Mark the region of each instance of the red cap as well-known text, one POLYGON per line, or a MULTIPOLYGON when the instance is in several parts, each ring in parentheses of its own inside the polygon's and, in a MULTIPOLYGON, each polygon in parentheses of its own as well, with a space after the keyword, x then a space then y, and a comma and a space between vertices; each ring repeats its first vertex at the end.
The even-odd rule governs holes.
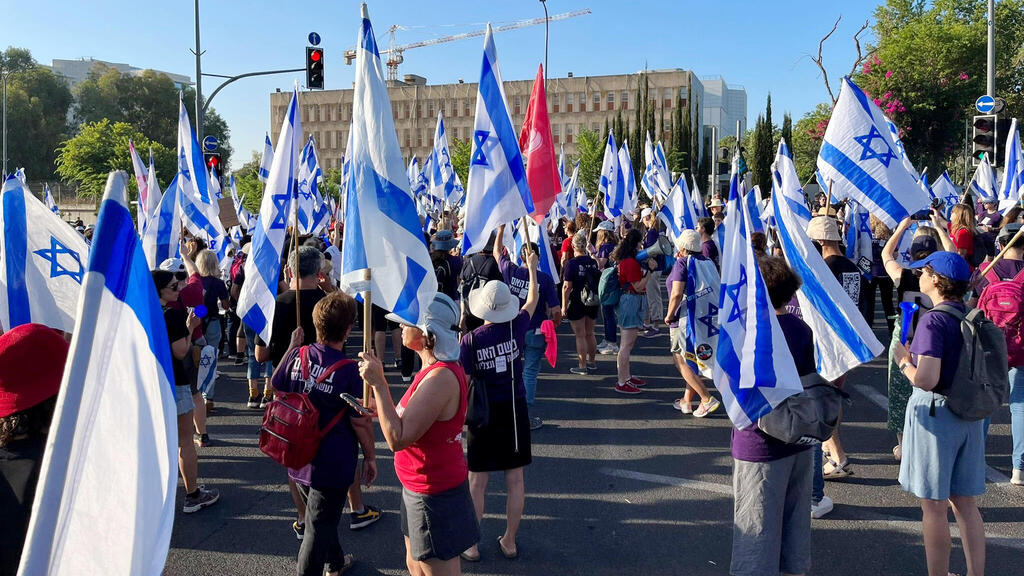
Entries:
POLYGON ((0 418, 31 408, 56 395, 59 390, 69 347, 68 343, 57 331, 40 324, 24 324, 0 335, 0 418))

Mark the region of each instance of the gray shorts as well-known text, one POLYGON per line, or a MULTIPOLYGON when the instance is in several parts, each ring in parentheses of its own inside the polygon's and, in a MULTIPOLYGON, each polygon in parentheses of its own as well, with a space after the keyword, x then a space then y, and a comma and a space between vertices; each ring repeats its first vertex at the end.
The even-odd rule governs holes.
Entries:
POLYGON ((685 329, 685 325, 686 317, 679 319, 679 324, 675 327, 669 327, 670 345, 670 353, 673 354, 683 355, 684 351, 685 329))
POLYGON ((175 386, 176 403, 177 411, 177 415, 180 416, 194 410, 195 407, 190 386, 175 386))
POLYGON ((899 479, 902 489, 920 498, 936 500, 945 500, 952 496, 979 496, 985 492, 985 470, 984 420, 970 421, 961 419, 950 411, 943 396, 915 388, 907 404, 903 443, 903 454, 900 466, 899 479), (935 409, 934 416, 930 415, 933 396, 935 409))
POLYGON ((738 576, 778 576, 780 572, 791 574, 808 574, 810 567, 810 549, 811 519, 810 512, 813 458, 811 448, 781 459, 768 462, 750 462, 734 460, 733 482, 734 494, 734 528, 730 574, 738 576))
POLYGON ((467 480, 455 488, 441 493, 428 495, 416 493, 403 488, 400 510, 402 534, 409 538, 411 557, 417 561, 423 561, 435 558, 445 561, 453 558, 480 541, 480 531, 472 501, 467 480))

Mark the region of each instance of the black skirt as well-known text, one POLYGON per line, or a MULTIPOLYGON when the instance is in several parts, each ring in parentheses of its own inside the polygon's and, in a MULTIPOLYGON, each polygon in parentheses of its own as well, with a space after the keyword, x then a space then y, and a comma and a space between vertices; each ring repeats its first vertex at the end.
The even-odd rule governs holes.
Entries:
POLYGON ((528 408, 524 397, 517 397, 514 402, 490 402, 489 407, 489 421, 487 426, 480 428, 469 428, 467 438, 467 456, 468 468, 472 472, 504 471, 529 465, 532 461, 531 442, 528 408))

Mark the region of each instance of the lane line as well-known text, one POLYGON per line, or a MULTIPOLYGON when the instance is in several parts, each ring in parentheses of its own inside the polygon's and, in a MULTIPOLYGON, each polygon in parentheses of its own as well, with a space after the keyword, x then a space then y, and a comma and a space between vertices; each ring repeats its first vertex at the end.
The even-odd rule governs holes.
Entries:
POLYGON ((707 482, 682 478, 660 475, 615 468, 602 467, 598 471, 604 474, 610 476, 654 483, 672 486, 686 487, 690 487, 727 496, 732 497, 733 490, 731 485, 707 482))

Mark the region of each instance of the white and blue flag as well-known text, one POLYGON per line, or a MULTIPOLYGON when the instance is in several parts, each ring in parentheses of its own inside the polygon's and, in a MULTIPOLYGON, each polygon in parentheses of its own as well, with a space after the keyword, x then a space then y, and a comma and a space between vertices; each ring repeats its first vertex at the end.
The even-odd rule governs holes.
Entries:
POLYGON ((997 183, 995 174, 986 153, 979 163, 970 185, 970 189, 976 196, 979 201, 996 201, 997 197, 997 183))
POLYGON ((690 200, 685 178, 681 177, 677 181, 666 198, 658 213, 658 217, 665 225, 673 241, 679 237, 683 230, 689 229, 696 230, 697 226, 697 217, 690 200))
POLYGON ((645 171, 641 179, 641 187, 652 201, 663 203, 672 189, 671 175, 666 165, 662 163, 663 156, 651 141, 649 132, 647 132, 644 150, 645 164, 645 171))
POLYGON ((136 229, 126 205, 126 173, 112 171, 107 182, 81 292, 71 343, 42 462, 19 573, 23 575, 78 574, 124 574, 158 576, 163 573, 172 533, 178 470, 178 430, 171 350, 160 304, 136 229))
POLYGON ((270 139, 269 134, 265 134, 265 144, 259 167, 258 174, 259 180, 265 184, 269 176, 269 172, 274 160, 274 150, 270 139))
POLYGON ((76 311, 85 269, 88 262, 89 248, 82 236, 52 212, 24 186, 18 176, 12 175, 7 178, 0 193, 0 328, 6 331, 27 323, 38 323, 69 333, 73 330, 76 311))
POLYGON ((1011 123, 1003 166, 1003 180, 998 192, 999 204, 999 210, 1004 213, 1014 206, 1019 205, 1024 185, 1024 151, 1022 147, 1016 117, 1011 123))
POLYGON ((418 157, 414 154, 407 168, 407 176, 410 183, 411 190, 414 196, 418 197, 426 193, 429 190, 423 177, 418 157))
POLYGON ((759 186, 755 185, 751 190, 747 191, 744 197, 747 212, 750 214, 751 218, 749 222, 750 233, 765 233, 764 222, 760 209, 761 197, 759 186))
POLYGON ((772 200, 780 196, 787 204, 788 208, 797 220, 801 229, 806 230, 812 218, 812 213, 806 202, 806 195, 802 188, 790 150, 784 140, 780 140, 775 161, 772 166, 773 183, 772 200))
POLYGON ((252 235, 250 254, 246 261, 244 270, 246 280, 242 286, 238 299, 237 314, 264 342, 270 342, 284 245, 293 198, 297 190, 297 175, 302 143, 301 117, 298 111, 298 94, 296 86, 285 116, 262 199, 260 212, 257 222, 250 231, 252 235))
POLYGON ((623 144, 618 151, 619 168, 621 173, 621 177, 624 184, 626 203, 624 207, 624 212, 634 212, 638 204, 638 195, 635 175, 633 169, 631 158, 628 148, 628 140, 624 140, 623 144))
MULTIPOLYGON (((181 190, 179 184, 179 177, 177 174, 161 197, 154 214, 146 226, 142 236, 142 243, 144 252, 151 270, 156 269, 165 259, 178 257, 180 252, 181 216, 180 202, 181 190)), ((151 172, 155 186, 155 173, 151 165, 151 172)))
MULTIPOLYGON (((539 260, 538 270, 547 274, 552 278, 556 285, 560 282, 555 258, 551 248, 549 237, 547 232, 550 227, 550 222, 546 217, 540 226, 531 218, 526 218, 528 233, 531 242, 537 244, 539 260)), ((510 259, 520 266, 525 265, 521 257, 524 244, 522 230, 522 219, 505 228, 504 236, 501 240, 509 252, 510 259)))
POLYGON ((853 198, 893 230, 901 220, 926 207, 929 199, 918 186, 914 175, 907 170, 897 153, 890 129, 882 112, 869 97, 848 79, 844 77, 841 91, 826 131, 817 160, 817 166, 825 179, 833 182, 833 199, 853 198))
POLYGON ((619 156, 613 133, 609 130, 601 171, 598 188, 598 194, 603 196, 604 210, 609 219, 618 218, 629 209, 626 194, 626 184, 619 166, 619 156))
POLYGON ((693 181, 693 188, 691 192, 691 197, 694 209, 698 219, 710 217, 708 210, 698 185, 696 178, 694 176, 693 181))
POLYGON ((318 211, 323 203, 319 188, 319 181, 322 177, 322 172, 319 162, 314 139, 311 134, 301 152, 300 162, 297 177, 298 194, 297 203, 297 212, 298 226, 301 234, 314 234, 316 231, 314 226, 318 211))
POLYGON ((499 225, 532 213, 535 209, 527 181, 523 158, 508 109, 491 28, 488 23, 485 39, 473 137, 466 196, 466 224, 463 239, 463 254, 468 255, 481 250, 492 232, 499 225))
POLYGON ((59 215, 60 211, 54 199, 48 184, 44 184, 44 201, 47 208, 53 213, 59 215))
POLYGON ((374 304, 391 312, 411 324, 421 324, 422 318, 437 289, 436 277, 416 208, 416 200, 409 189, 386 87, 384 74, 366 5, 362 4, 361 24, 356 51, 354 101, 351 129, 353 136, 351 149, 346 151, 351 164, 347 198, 347 215, 342 258, 341 287, 350 294, 369 290, 374 304), (366 271, 370 272, 369 283, 365 278, 366 271))
POLYGON ((953 208, 960 202, 960 192, 952 182, 946 170, 940 177, 931 188, 935 198, 941 200, 943 204, 942 210, 946 218, 949 219, 953 208))
POLYGON ((720 332, 719 323, 719 309, 721 281, 717 267, 712 260, 704 258, 687 257, 687 279, 685 289, 685 304, 686 308, 683 357, 696 372, 707 378, 713 378, 715 353, 720 332))
POLYGON ((861 206, 853 200, 849 200, 846 208, 845 217, 846 235, 845 233, 846 257, 857 266, 860 271, 868 280, 872 280, 873 244, 873 235, 870 225, 870 214, 861 206))
POLYGON ((724 243, 721 260, 721 292, 718 315, 720 329, 714 367, 714 381, 733 424, 737 429, 745 429, 755 425, 758 419, 767 414, 786 398, 802 391, 799 374, 771 302, 750 241, 749 223, 752 219, 742 200, 744 192, 738 169, 739 155, 733 158, 732 176, 724 226, 730 231, 724 243))
MULTIPOLYGON (((884 350, 855 303, 833 274, 808 237, 802 219, 796 215, 790 203, 783 200, 794 195, 795 190, 784 190, 782 195, 774 193, 772 207, 778 227, 779 241, 788 264, 803 281, 797 295, 803 320, 810 326, 814 334, 817 370, 826 380, 833 381, 857 366, 873 359, 884 350)), ((783 143, 780 143, 780 151, 776 159, 776 171, 792 165, 782 158, 783 143)), ((798 181, 795 172, 781 179, 789 185, 798 181)))
POLYGON ((443 113, 439 110, 431 156, 429 180, 430 191, 432 195, 443 200, 449 205, 455 205, 458 201, 455 192, 455 171, 451 163, 448 141, 443 119, 443 113))

